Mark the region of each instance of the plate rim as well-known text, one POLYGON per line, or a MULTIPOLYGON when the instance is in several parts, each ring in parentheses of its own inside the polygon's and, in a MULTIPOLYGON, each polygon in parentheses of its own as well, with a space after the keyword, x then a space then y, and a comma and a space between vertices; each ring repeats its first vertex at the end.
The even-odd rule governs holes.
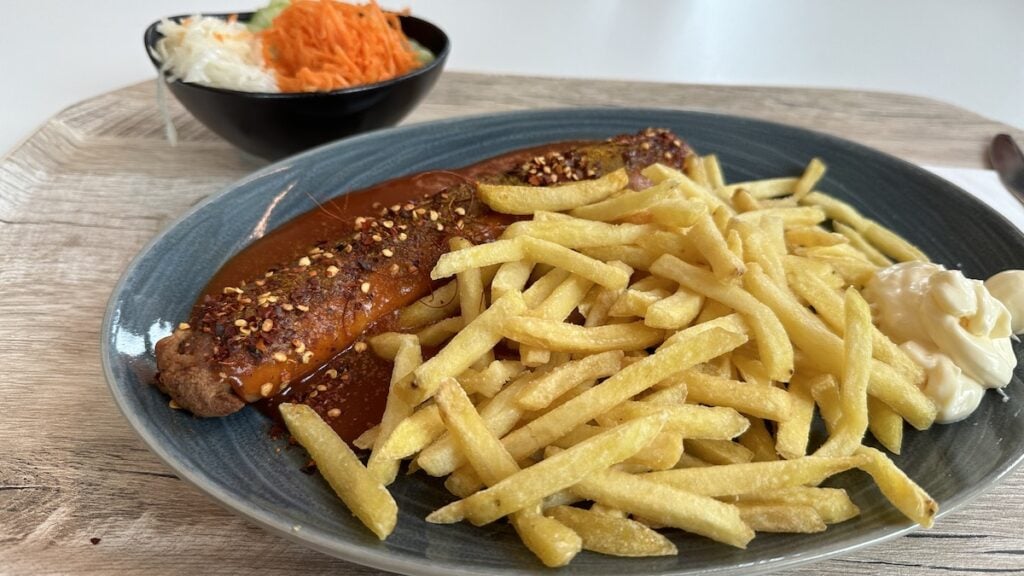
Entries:
MULTIPOLYGON (((917 177, 940 182, 965 198, 969 203, 1001 221, 1024 240, 1024 232, 1001 213, 955 184, 903 158, 846 138, 804 127, 746 116, 697 110, 657 107, 592 107, 548 107, 460 116, 406 124, 333 141, 271 163, 236 180, 191 206, 152 237, 126 265, 111 292, 106 305, 100 331, 101 364, 109 393, 134 433, 177 477, 212 499, 217 505, 255 523, 261 528, 296 543, 336 558, 370 567, 404 574, 481 576, 496 572, 470 566, 443 563, 426 557, 416 559, 390 555, 387 551, 336 537, 317 529, 295 530, 284 521, 259 508, 240 501, 202 476, 198 468, 194 471, 182 461, 171 456, 151 433, 139 414, 129 410, 127 394, 120 391, 112 366, 112 343, 118 312, 118 301, 126 285, 151 249, 186 220, 235 190, 337 147, 358 147, 365 141, 429 127, 440 128, 476 121, 570 113, 584 116, 613 114, 619 112, 642 115, 666 113, 743 122, 794 131, 881 156, 917 177)), ((748 564, 739 563, 705 570, 700 573, 725 573, 741 569, 747 574, 762 574, 858 551, 919 530, 921 525, 905 522, 897 529, 875 528, 864 535, 864 539, 853 543, 845 542, 748 564)), ((958 495, 950 505, 945 503, 935 519, 940 519, 966 505, 998 484, 1024 464, 1024 444, 1018 454, 1009 464, 958 495)), ((506 573, 532 573, 532 567, 524 565, 506 573)))

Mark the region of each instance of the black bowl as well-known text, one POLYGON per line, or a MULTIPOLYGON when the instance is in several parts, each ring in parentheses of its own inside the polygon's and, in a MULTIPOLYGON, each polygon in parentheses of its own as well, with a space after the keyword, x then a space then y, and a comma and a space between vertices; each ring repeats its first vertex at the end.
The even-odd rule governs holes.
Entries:
MULTIPOLYGON (((292 93, 258 93, 215 88, 177 80, 168 84, 170 90, 186 109, 211 130, 241 149, 268 159, 277 159, 340 138, 396 124, 410 112, 432 88, 440 74, 450 51, 450 41, 442 30, 429 22, 410 16, 400 16, 403 33, 435 54, 435 59, 423 67, 401 76, 381 82, 328 92, 292 93)), ((160 62, 155 59, 152 48, 162 36, 157 30, 159 20, 147 28, 143 37, 147 53, 159 73, 160 62)), ((252 13, 238 13, 239 21, 248 22, 252 13)), ((173 21, 179 21, 189 16, 184 15, 168 18, 173 21)), ((228 14, 209 14, 208 16, 227 18, 228 14)))

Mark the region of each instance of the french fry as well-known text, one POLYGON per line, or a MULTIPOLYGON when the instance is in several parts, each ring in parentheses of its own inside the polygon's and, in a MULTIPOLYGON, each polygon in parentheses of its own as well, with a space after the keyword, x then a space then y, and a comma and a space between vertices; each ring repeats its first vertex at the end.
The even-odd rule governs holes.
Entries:
POLYGON ((441 320, 435 323, 420 329, 416 334, 417 339, 422 346, 435 347, 443 344, 465 327, 465 320, 460 316, 456 316, 441 320))
POLYGON ((418 339, 411 335, 405 335, 395 356, 391 379, 384 412, 379 427, 378 434, 373 443, 373 449, 367 463, 367 468, 372 476, 384 485, 389 485, 395 480, 400 462, 396 459, 382 459, 380 448, 390 436, 398 424, 413 413, 413 407, 400 398, 394 389, 395 384, 410 373, 422 363, 422 355, 418 339))
POLYGON ((520 236, 527 236, 552 242, 573 249, 602 247, 634 244, 640 238, 654 231, 654 227, 648 225, 626 224, 610 224, 602 222, 576 218, 570 218, 566 220, 536 221, 522 221, 511 224, 504 232, 502 238, 514 238, 520 236))
POLYGON ((572 529, 556 519, 542 515, 537 509, 522 510, 512 516, 510 521, 526 547, 538 557, 546 566, 554 568, 567 565, 576 556, 583 546, 583 542, 579 535, 572 529))
POLYGON ((793 371, 793 348, 782 324, 770 308, 753 296, 737 286, 718 282, 712 274, 669 255, 665 255, 658 259, 652 267, 652 273, 675 281, 689 289, 722 303, 747 317, 757 343, 761 359, 769 370, 774 380, 787 382, 793 371))
POLYGON ((382 541, 393 531, 397 521, 397 505, 387 489, 366 469, 348 446, 314 410, 306 405, 281 403, 279 410, 290 433, 307 451, 315 462, 320 473, 353 514, 382 541))
MULTIPOLYGON (((517 404, 515 400, 520 391, 526 387, 534 379, 541 375, 527 372, 516 379, 502 390, 490 401, 480 407, 479 411, 486 424, 487 429, 496 436, 500 437, 508 433, 520 421, 524 412, 517 404)), ((432 476, 443 476, 451 473, 466 463, 465 457, 458 449, 455 440, 447 433, 437 438, 433 443, 419 451, 416 463, 427 473, 432 476)))
POLYGON ((745 189, 755 198, 771 198, 783 196, 790 194, 793 190, 799 179, 792 177, 783 177, 735 183, 723 187, 722 193, 731 196, 737 189, 745 189))
MULTIPOLYGON (((475 361, 493 348, 502 337, 501 327, 512 315, 524 313, 527 305, 519 293, 509 292, 496 302, 473 321, 465 326, 443 349, 416 369, 412 378, 407 377, 395 385, 398 391, 408 403, 415 405, 430 397, 436 390, 443 378, 457 376, 471 366, 475 361)), ((476 249, 470 248, 459 252, 476 249)))
POLYGON ((776 433, 776 452, 785 459, 795 459, 805 456, 807 452, 815 405, 807 379, 798 372, 790 381, 787 389, 790 394, 792 408, 790 418, 778 423, 776 433))
POLYGON ((455 440, 468 461, 483 481, 488 485, 496 484, 505 478, 519 472, 518 465, 501 444, 500 440, 489 429, 455 378, 446 378, 442 382, 435 397, 435 401, 444 425, 455 440))
POLYGON ((609 246, 581 249, 580 252, 590 257, 606 262, 619 261, 627 265, 633 269, 642 270, 648 270, 657 257, 655 253, 640 246, 628 246, 609 246))
POLYGON ((561 221, 571 221, 576 220, 572 216, 559 212, 539 210, 539 211, 534 212, 532 216, 534 221, 542 222, 561 221))
MULTIPOLYGON (((761 206, 757 199, 744 188, 734 188, 729 199, 737 212, 742 213, 754 211, 761 209, 761 206)), ((720 191, 726 193, 728 189, 720 191)))
POLYGON ((381 458, 387 460, 400 460, 413 455, 428 446, 445 431, 444 425, 440 418, 437 407, 431 404, 418 409, 411 415, 398 423, 392 432, 378 449, 381 458))
POLYGON ((684 452, 679 459, 674 467, 678 469, 696 467, 703 467, 712 466, 712 464, 684 452))
POLYGON ((841 235, 829 232, 821 227, 815 226, 804 226, 802 227, 793 227, 785 231, 785 238, 787 246, 791 249, 795 247, 829 246, 850 241, 847 238, 841 235))
POLYGON ((496 301, 502 297, 505 293, 512 291, 519 292, 523 292, 529 279, 534 267, 534 263, 527 260, 518 260, 520 261, 507 262, 500 265, 495 275, 491 284, 491 302, 496 301))
MULTIPOLYGON (((519 472, 519 467, 488 428, 458 383, 449 377, 441 384, 436 399, 443 421, 471 464, 487 485, 493 485, 519 472)), ((582 541, 572 530, 559 523, 541 519, 538 506, 526 508, 513 514, 512 522, 523 541, 547 566, 555 567, 567 564, 581 549, 582 541)))
POLYGON ((715 154, 710 154, 703 157, 705 170, 707 174, 709 186, 713 189, 721 188, 725 186, 725 182, 724 175, 717 157, 715 154))
POLYGON ((613 289, 625 288, 629 281, 629 275, 619 268, 595 259, 555 243, 544 240, 524 236, 512 241, 522 243, 525 256, 536 262, 548 264, 563 269, 601 285, 613 289))
POLYGON ((836 271, 843 280, 843 286, 853 285, 859 288, 864 286, 875 273, 877 267, 864 259, 845 256, 838 256, 809 250, 805 252, 808 259, 815 260, 828 264, 836 271))
POLYGON ((456 251, 443 254, 431 271, 431 280, 437 280, 456 275, 467 270, 522 260, 526 257, 526 251, 522 238, 507 240, 500 240, 456 251))
POLYGON ((713 329, 720 329, 747 338, 750 334, 750 330, 747 323, 739 314, 734 313, 730 313, 702 322, 697 322, 684 330, 677 332, 665 340, 658 349, 674 345, 685 338, 690 338, 702 332, 713 329))
MULTIPOLYGON (((530 316, 557 321, 561 321, 568 317, 578 306, 594 283, 587 279, 575 275, 571 275, 557 286, 544 301, 528 313, 530 316)), ((545 364, 550 360, 550 351, 546 349, 540 349, 528 346, 521 346, 520 351, 521 360, 525 366, 537 366, 545 364)))
POLYGON ((624 518, 629 517, 627 513, 621 510, 598 503, 593 503, 588 511, 597 514, 619 518, 624 518))
POLYGON ((641 401, 667 406, 674 405, 681 405, 685 402, 687 391, 686 387, 684 383, 675 383, 671 378, 655 385, 655 388, 642 396, 641 401))
POLYGON ((682 381, 686 384, 688 402, 733 408, 739 412, 761 418, 777 421, 787 420, 792 412, 792 401, 789 393, 784 390, 770 386, 762 386, 704 374, 696 370, 690 370, 682 374, 682 381))
POLYGON ((871 311, 867 303, 855 288, 849 288, 846 293, 844 301, 845 314, 844 367, 840 387, 841 416, 834 433, 818 451, 824 456, 844 456, 852 454, 860 446, 868 427, 868 401, 867 389, 872 357, 872 324, 871 311))
POLYGON ((705 262, 704 258, 693 242, 689 241, 689 229, 672 231, 659 231, 644 237, 638 241, 638 246, 656 256, 671 254, 687 262, 703 264, 705 262))
POLYGON ((675 293, 652 304, 645 310, 644 322, 648 327, 670 330, 679 330, 689 325, 695 320, 704 304, 704 297, 690 290, 680 287, 675 293))
POLYGON ((680 228, 685 228, 693 225, 699 217, 707 212, 706 204, 676 198, 656 202, 648 209, 653 222, 665 227, 680 228))
POLYGON ((712 219, 716 227, 723 235, 727 233, 730 221, 735 212, 728 205, 723 204, 712 210, 711 215, 712 219))
POLYGON ((702 157, 695 155, 688 155, 684 161, 684 171, 694 182, 703 187, 708 188, 710 185, 704 165, 702 157))
POLYGON ((478 185, 478 191, 483 202, 496 211, 502 213, 523 215, 542 210, 547 211, 562 211, 600 201, 625 187, 629 180, 625 170, 619 169, 597 179, 572 182, 563 185, 546 187, 491 185, 482 183, 478 185))
MULTIPOLYGON (((580 304, 579 309, 585 318, 584 327, 590 328, 604 325, 608 319, 611 308, 625 289, 614 290, 601 286, 594 286, 588 294, 580 304)), ((614 261, 610 264, 632 274, 632 269, 622 262, 614 261)))
POLYGON ((866 218, 850 205, 842 201, 819 192, 811 192, 799 201, 803 204, 817 206, 824 210, 828 217, 834 221, 847 225, 858 232, 885 255, 897 261, 929 261, 927 257, 920 249, 876 222, 866 218))
POLYGON ((655 470, 664 470, 673 468, 683 453, 683 440, 680 433, 668 431, 664 431, 659 434, 646 446, 636 454, 623 463, 628 465, 633 464, 642 467, 644 471, 655 470))
POLYGON ((637 418, 662 413, 667 417, 665 429, 680 434, 687 439, 727 440, 737 437, 749 428, 749 421, 733 409, 724 407, 697 406, 692 404, 664 405, 659 403, 627 401, 611 409, 602 416, 612 423, 621 423, 637 418))
MULTIPOLYGON (((721 465, 747 463, 753 460, 753 452, 741 445, 726 439, 684 439, 684 451, 710 463, 721 465)), ((749 422, 745 422, 745 427, 749 426, 749 422)))
POLYGON ((606 221, 613 221, 631 216, 665 200, 682 199, 682 195, 676 188, 677 184, 675 180, 667 180, 640 191, 627 191, 617 196, 575 208, 568 213, 573 217, 589 220, 606 221))
POLYGON ((642 291, 629 288, 622 293, 610 309, 608 315, 613 318, 643 318, 646 314, 649 307, 661 299, 666 297, 670 294, 662 289, 658 289, 650 291, 642 291))
POLYGON ((863 465, 867 459, 863 455, 839 458, 828 458, 808 456, 792 460, 730 464, 714 466, 687 468, 653 472, 641 476, 646 479, 665 484, 696 494, 715 497, 757 493, 772 490, 819 483, 829 477, 849 469, 863 465))
MULTIPOLYGON (((837 379, 832 374, 823 374, 814 378, 810 383, 812 395, 827 429, 829 436, 836 435, 842 414, 841 398, 837 379)), ((827 455, 823 452, 822 456, 827 455)))
POLYGON ((812 507, 826 524, 840 523, 857 516, 860 512, 858 508, 850 499, 846 491, 842 489, 801 486, 792 487, 741 495, 735 498, 737 502, 799 505, 812 507))
POLYGON ((375 354, 382 359, 393 361, 402 345, 409 341, 410 335, 398 332, 384 332, 370 337, 367 341, 375 354))
POLYGON ((545 408, 556 398, 573 388, 584 382, 610 376, 618 372, 622 365, 623 353, 620 349, 588 356, 582 359, 563 364, 532 381, 520 391, 515 400, 524 410, 539 410, 545 408))
MULTIPOLYGON (((637 453, 625 461, 623 465, 631 465, 639 467, 644 471, 669 469, 673 467, 682 454, 682 436, 676 432, 662 431, 650 443, 637 453)), ((594 426, 585 424, 578 426, 551 444, 562 449, 568 448, 595 436, 620 423, 609 419, 608 427, 594 426)), ((645 414, 656 414, 658 410, 653 410, 645 414)))
POLYGON ((772 386, 773 382, 767 370, 762 362, 747 355, 738 352, 731 356, 731 361, 740 375, 740 379, 749 384, 765 386, 772 386))
POLYGON ((743 242, 746 261, 759 263, 769 276, 779 283, 786 283, 785 271, 781 256, 771 247, 765 229, 748 221, 736 219, 731 222, 731 229, 738 233, 743 242))
POLYGON ((827 525, 813 507, 804 505, 795 505, 768 503, 758 503, 740 502, 735 504, 739 510, 742 520, 756 532, 785 533, 813 533, 822 532, 827 529, 827 525))
POLYGON ((933 499, 904 473, 884 454, 872 448, 861 446, 855 454, 865 457, 859 467, 871 476, 881 491, 892 504, 910 519, 926 528, 931 527, 939 508, 937 502, 933 499))
POLYGON ((716 319, 727 316, 733 315, 733 310, 726 305, 713 299, 705 299, 705 303, 693 324, 698 325, 704 324, 716 319))
POLYGON ((743 523, 738 510, 733 506, 661 483, 648 480, 646 476, 638 476, 614 470, 606 470, 593 473, 570 489, 578 496, 626 511, 636 516, 641 516, 663 525, 673 527, 704 536, 735 547, 744 548, 754 535, 753 531, 743 523))
POLYGON ((886 267, 892 264, 892 260, 883 254, 863 237, 864 236, 851 227, 840 222, 833 222, 832 225, 836 232, 847 239, 851 246, 862 252, 869 261, 877 266, 886 267))
POLYGON ((368 429, 358 436, 352 443, 355 447, 361 450, 371 450, 380 431, 380 427, 379 424, 368 429))
POLYGON ((734 254, 740 261, 744 261, 744 248, 742 239, 735 229, 729 229, 726 235, 726 243, 730 252, 734 254))
POLYGON ((494 360, 483 370, 470 375, 468 371, 458 377, 459 382, 467 393, 480 395, 487 398, 494 397, 502 388, 508 382, 523 372, 524 366, 518 362, 506 360, 494 360))
POLYGON ((903 419, 891 408, 879 399, 869 396, 868 401, 869 429, 874 437, 888 450, 893 453, 899 455, 901 451, 903 432, 903 419))
MULTIPOLYGON (((557 269, 552 269, 546 272, 531 285, 522 295, 529 309, 536 308, 548 298, 560 284, 570 277, 571 273, 565 270, 557 269)), ((533 271, 537 272, 539 267, 533 271)))
MULTIPOLYGON (((548 413, 558 408, 562 405, 570 401, 594 387, 597 383, 597 379, 591 379, 583 382, 552 400, 548 406, 539 410, 526 412, 523 417, 522 423, 526 424, 544 416, 548 413)), ((543 371, 538 368, 538 372, 543 371)), ((551 367, 543 367, 550 369, 551 367)))
MULTIPOLYGON (((472 268, 462 271, 456 275, 461 314, 464 323, 469 323, 477 317, 484 307, 483 288, 483 282, 480 268, 472 268)), ((458 237, 449 238, 449 245, 452 252, 472 247, 472 243, 464 238, 458 237)))
POLYGON ((699 185, 683 173, 675 169, 659 164, 652 164, 640 172, 653 182, 658 183, 673 181, 684 197, 697 200, 706 204, 711 211, 721 208, 725 208, 727 214, 731 216, 734 212, 731 207, 727 206, 723 200, 707 187, 699 185))
MULTIPOLYGON (((458 510, 464 517, 475 525, 485 525, 558 491, 572 486, 589 475, 628 458, 648 444, 662 429, 665 419, 660 414, 630 421, 582 442, 566 450, 552 455, 532 466, 522 470, 484 490, 447 506, 458 510)), ((432 521, 433 513, 427 520, 432 521)))
POLYGON ((547 509, 545 513, 572 529, 581 537, 583 549, 615 556, 638 557, 676 555, 678 551, 674 544, 664 536, 639 523, 621 516, 615 516, 590 510, 566 506, 559 506, 547 509))
POLYGON ((663 291, 666 296, 677 288, 676 282, 652 275, 648 275, 636 281, 629 286, 629 289, 644 292, 656 292, 663 291))
POLYGON ((826 212, 817 206, 795 206, 787 207, 766 208, 759 210, 746 212, 736 216, 738 219, 757 223, 770 218, 779 218, 786 227, 799 226, 808 226, 822 224, 826 219, 826 212))
POLYGON ((792 194, 793 198, 798 201, 804 197, 813 190, 826 173, 827 167, 819 158, 813 158, 808 164, 803 174, 793 187, 792 194))
POLYGON ((405 307, 399 312, 398 329, 402 331, 406 331, 437 322, 454 315, 459 310, 458 289, 456 281, 452 281, 435 290, 430 294, 405 307))
POLYGON ((748 428, 737 440, 739 444, 749 450, 753 455, 752 461, 756 462, 773 461, 778 459, 775 449, 775 442, 771 434, 762 419, 754 417, 747 417, 750 423, 748 428))
POLYGON ((735 278, 742 275, 745 270, 744 262, 730 250, 724 238, 710 216, 704 215, 696 221, 688 236, 700 252, 709 263, 716 278, 723 281, 735 278))
POLYGON ((504 322, 502 333, 505 337, 525 345, 555 351, 592 354, 613 350, 638 350, 647 348, 662 341, 664 334, 662 330, 651 328, 639 322, 591 327, 586 327, 552 320, 522 316, 510 318, 504 322))

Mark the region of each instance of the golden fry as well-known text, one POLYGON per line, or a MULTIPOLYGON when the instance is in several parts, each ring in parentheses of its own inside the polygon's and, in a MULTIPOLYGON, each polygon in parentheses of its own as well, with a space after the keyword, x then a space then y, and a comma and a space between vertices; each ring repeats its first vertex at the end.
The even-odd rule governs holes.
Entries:
POLYGON ((400 462, 396 459, 385 459, 381 457, 381 447, 399 423, 413 413, 413 407, 400 398, 394 388, 397 382, 404 378, 422 363, 422 355, 418 339, 410 334, 405 336, 395 356, 389 391, 387 396, 385 408, 367 465, 369 471, 381 484, 388 485, 395 480, 400 462))
POLYGON ((504 324, 502 330, 505 337, 522 344, 553 351, 591 354, 613 350, 642 350, 663 341, 664 331, 646 326, 643 322, 587 327, 551 320, 522 316, 509 318, 504 324))
POLYGON ((442 349, 434 356, 422 364, 413 374, 413 378, 405 378, 396 386, 406 401, 414 405, 419 403, 433 395, 443 378, 457 376, 471 366, 475 361, 493 348, 502 338, 501 328, 509 317, 525 312, 526 304, 519 293, 509 292, 465 327, 442 349))
POLYGON ((315 411, 306 405, 284 403, 279 405, 280 412, 291 435, 305 448, 317 465, 318 470, 353 514, 382 541, 393 531, 397 521, 397 505, 387 489, 365 468, 351 449, 315 411))
POLYGON ((692 493, 715 497, 744 494, 760 493, 765 491, 819 483, 830 476, 861 465, 867 460, 862 456, 828 458, 809 456, 792 460, 743 463, 652 472, 642 476, 647 479, 671 485, 692 493))
POLYGON ((844 368, 840 386, 841 417, 833 434, 818 452, 826 456, 844 456, 852 454, 861 443, 868 427, 868 399, 867 390, 872 358, 872 324, 871 311, 867 303, 855 289, 849 288, 846 293, 844 302, 845 314, 844 359, 844 368))
POLYGON ((479 184, 478 189, 481 199, 494 210, 501 213, 527 215, 541 210, 550 211, 561 211, 600 201, 628 185, 628 176, 623 168, 594 180, 586 180, 555 186, 544 187, 479 184))
POLYGON ((861 446, 857 451, 857 455, 866 456, 860 467, 871 475, 881 491, 892 504, 910 519, 926 528, 931 527, 939 508, 938 504, 922 489, 908 477, 884 454, 872 448, 861 446))
MULTIPOLYGON (((613 470, 606 470, 593 473, 570 489, 578 496, 620 509, 637 516, 642 516, 659 524, 673 527, 704 536, 735 547, 744 548, 754 535, 753 531, 744 524, 736 507, 716 500, 647 479, 651 475, 639 476, 613 470)), ((664 475, 670 472, 657 472, 664 475)))
POLYGON ((544 512, 574 530, 582 539, 583 549, 614 556, 637 557, 675 555, 679 552, 673 543, 664 536, 639 523, 621 516, 615 516, 600 512, 567 506, 557 506, 544 512))
POLYGON ((795 505, 768 503, 758 503, 740 502, 736 505, 744 522, 756 532, 783 533, 813 533, 822 532, 827 529, 827 525, 813 507, 804 505, 795 505))
POLYGON ((749 326, 754 333, 762 361, 770 371, 774 380, 787 382, 793 371, 793 348, 782 324, 771 309, 740 287, 719 282, 712 274, 669 255, 665 255, 658 259, 652 267, 652 273, 675 281, 689 289, 722 303, 747 317, 749 326))
MULTIPOLYGON (((656 415, 630 421, 582 442, 566 450, 555 454, 528 468, 522 470, 486 489, 446 507, 455 509, 476 526, 485 525, 558 491, 572 486, 589 475, 628 458, 648 444, 661 430, 664 425, 664 416, 656 415)), ((427 520, 432 521, 433 513, 427 520)))

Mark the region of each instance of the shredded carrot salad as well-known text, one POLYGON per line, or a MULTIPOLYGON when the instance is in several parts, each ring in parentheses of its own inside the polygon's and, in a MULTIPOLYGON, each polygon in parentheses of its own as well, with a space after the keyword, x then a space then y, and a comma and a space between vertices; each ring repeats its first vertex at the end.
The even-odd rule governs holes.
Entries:
POLYGON ((422 65, 402 31, 397 14, 385 12, 372 0, 366 5, 354 5, 328 0, 294 0, 273 21, 272 25, 260 33, 265 62, 274 72, 281 92, 326 91, 381 81, 406 73, 422 65))

